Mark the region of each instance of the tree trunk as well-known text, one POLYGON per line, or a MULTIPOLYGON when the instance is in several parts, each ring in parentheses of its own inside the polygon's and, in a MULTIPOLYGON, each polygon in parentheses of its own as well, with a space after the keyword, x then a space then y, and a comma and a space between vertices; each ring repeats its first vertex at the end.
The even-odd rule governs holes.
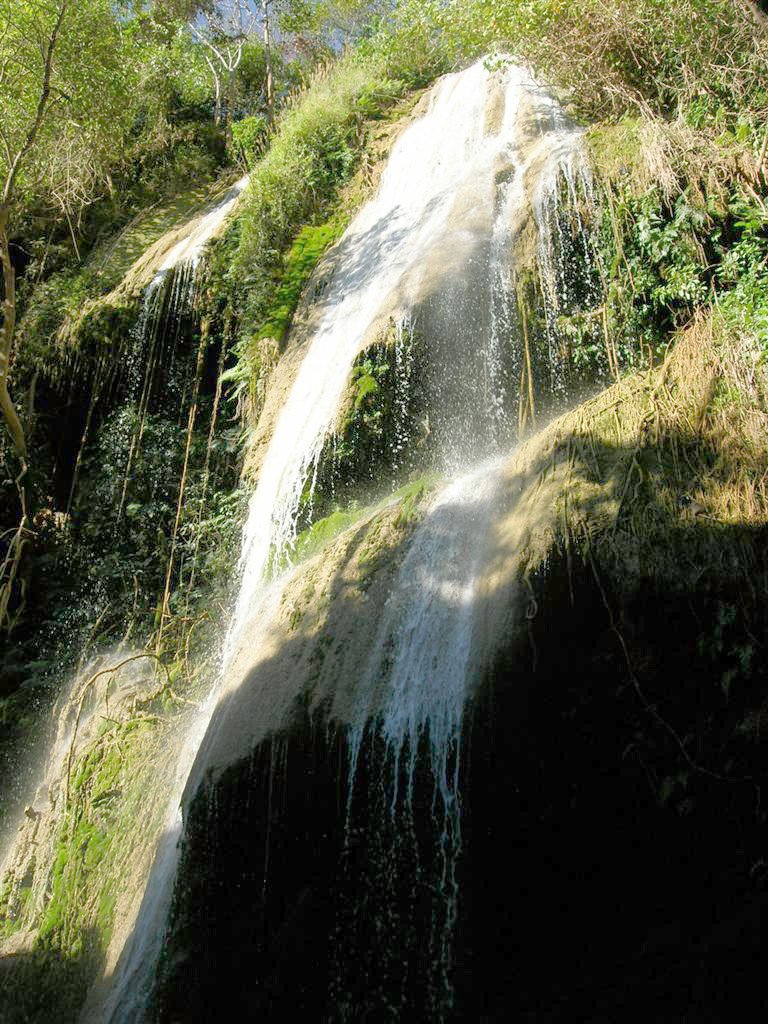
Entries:
POLYGON ((218 74, 214 72, 215 101, 214 112, 214 124, 217 128, 221 122, 221 115, 222 109, 220 80, 218 74))
POLYGON ((219 127, 221 120, 222 107, 221 94, 221 83, 219 74, 213 61, 205 54, 205 60, 211 74, 213 81, 215 94, 214 115, 214 126, 219 127))
POLYGON ((229 71, 228 75, 227 86, 225 125, 225 137, 227 149, 231 151, 232 143, 232 134, 233 112, 235 97, 235 69, 229 71))
POLYGON ((262 0, 262 4, 264 15, 263 35, 265 51, 266 85, 266 100, 268 121, 271 122, 273 118, 274 102, 273 77, 271 55, 271 37, 269 17, 269 5, 272 0, 262 0))
POLYGON ((16 284, 15 271, 11 259, 8 232, 8 208, 0 210, 0 262, 2 266, 4 287, 3 320, 0 332, 0 411, 20 459, 25 462, 28 455, 24 430, 8 389, 8 380, 10 368, 10 358, 16 323, 16 284))

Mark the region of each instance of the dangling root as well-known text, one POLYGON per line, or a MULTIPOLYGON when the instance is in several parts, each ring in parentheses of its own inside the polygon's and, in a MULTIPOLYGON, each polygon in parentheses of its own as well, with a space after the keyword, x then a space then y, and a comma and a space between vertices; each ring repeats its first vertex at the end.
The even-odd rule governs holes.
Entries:
POLYGON ((21 470, 15 480, 21 509, 21 515, 19 523, 15 530, 9 531, 13 534, 0 567, 0 628, 5 627, 7 633, 10 634, 25 604, 25 588, 22 584, 22 599, 20 607, 12 619, 9 613, 9 608, 18 576, 25 547, 34 534, 28 527, 28 516, 26 504, 26 491, 23 482, 27 472, 26 462, 22 462, 21 470))
MULTIPOLYGON (((77 710, 67 757, 65 796, 68 802, 70 793, 70 780, 76 742, 86 696, 98 679, 109 675, 105 696, 105 704, 108 711, 109 685, 117 672, 128 664, 148 659, 154 662, 162 671, 165 677, 164 684, 155 692, 146 697, 141 703, 148 706, 164 694, 168 694, 175 702, 196 705, 192 702, 174 693, 168 668, 158 655, 150 652, 143 652, 126 657, 115 665, 97 671, 88 678, 80 690, 77 710)), ((138 705, 138 701, 134 701, 134 711, 138 705)))

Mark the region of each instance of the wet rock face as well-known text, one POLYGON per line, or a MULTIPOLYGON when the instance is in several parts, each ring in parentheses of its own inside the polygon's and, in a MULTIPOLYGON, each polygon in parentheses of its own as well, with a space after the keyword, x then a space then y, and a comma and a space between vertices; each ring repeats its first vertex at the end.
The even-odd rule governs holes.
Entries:
MULTIPOLYGON (((161 970, 160 1020, 200 1022, 219 1019, 222 992, 227 992, 233 1019, 380 1020, 638 1020, 726 1020, 734 1003, 761 1007, 764 889, 761 865, 763 822, 755 783, 736 780, 765 773, 765 748, 746 732, 766 667, 763 653, 724 703, 721 684, 730 645, 707 650, 701 625, 717 620, 719 607, 739 600, 737 589, 664 596, 649 589, 630 598, 605 594, 614 609, 613 626, 591 569, 572 573, 573 605, 565 566, 555 566, 537 585, 538 614, 510 642, 466 716, 461 757, 461 849, 448 833, 426 757, 418 764, 409 798, 377 740, 366 737, 350 802, 345 737, 297 705, 291 726, 231 769, 192 806, 172 931, 161 970), (620 628, 643 699, 663 715, 663 725, 642 705, 613 627, 620 628), (695 769, 683 757, 671 730, 683 740, 695 769)), ((765 616, 744 601, 733 626, 765 637, 765 616)))

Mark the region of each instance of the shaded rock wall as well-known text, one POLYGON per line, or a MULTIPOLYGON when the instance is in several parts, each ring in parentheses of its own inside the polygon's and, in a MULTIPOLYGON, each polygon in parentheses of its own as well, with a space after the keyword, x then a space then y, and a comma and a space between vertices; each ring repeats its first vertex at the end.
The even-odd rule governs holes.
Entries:
MULTIPOLYGON (((641 690, 702 763, 694 770, 682 758, 675 739, 640 700, 602 598, 615 602, 586 568, 571 576, 573 604, 564 560, 534 583, 538 613, 502 653, 469 711, 462 761, 462 850, 457 866, 458 916, 452 939, 453 1009, 441 1006, 445 1020, 502 1020, 520 1014, 532 1020, 727 1020, 733 1003, 762 1006, 763 813, 758 783, 714 778, 738 765, 738 778, 765 774, 765 746, 749 724, 755 684, 764 691, 765 652, 741 691, 725 703, 719 683, 729 658, 701 653, 702 627, 726 600, 740 601, 740 586, 719 580, 715 593, 663 595, 648 585, 631 600, 614 606, 641 690)), ((434 961, 433 915, 443 907, 428 771, 417 774, 412 832, 392 822, 380 749, 370 741, 358 785, 369 797, 347 818, 345 735, 296 702, 290 726, 231 769, 191 809, 184 874, 164 976, 161 1020, 216 1020, 221 990, 231 993, 236 1013, 278 1021, 298 1012, 310 1019, 442 1019, 434 1007, 448 1000, 434 961)), ((764 611, 741 607, 733 636, 766 630, 764 611)))
MULTIPOLYGON (((396 507, 376 513, 294 574, 284 593, 304 596, 304 605, 275 619, 284 632, 267 667, 278 701, 255 725, 229 707, 239 743, 220 742, 214 770, 188 807, 186 844, 157 1003, 160 1020, 213 1021, 222 990, 233 995, 238 1013, 279 1021, 299 1012, 310 1019, 590 1020, 729 1020, 735 1003, 765 1007, 761 970, 767 874, 763 848, 768 617, 761 597, 768 583, 766 506, 759 496, 762 386, 749 368, 751 356, 707 324, 688 332, 663 368, 624 382, 552 424, 510 457, 478 607, 479 671, 467 705, 460 760, 461 844, 447 843, 426 750, 419 750, 410 804, 392 796, 399 771, 372 727, 365 735, 351 799, 345 712, 359 675, 367 617, 384 600, 408 534, 398 533, 396 507), (382 532, 373 566, 358 554, 377 522, 382 532), (725 404, 718 397, 726 383, 742 390, 743 402, 725 404)), ((238 667, 247 695, 251 670, 246 659, 238 667)))

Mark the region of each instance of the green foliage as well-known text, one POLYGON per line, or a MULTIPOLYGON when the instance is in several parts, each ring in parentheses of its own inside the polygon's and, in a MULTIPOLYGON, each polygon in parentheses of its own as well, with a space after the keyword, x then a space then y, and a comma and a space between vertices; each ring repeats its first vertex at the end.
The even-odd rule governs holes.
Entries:
POLYGON ((419 405, 418 387, 412 389, 413 361, 421 350, 420 341, 412 337, 405 337, 398 362, 393 337, 385 344, 379 344, 358 356, 351 373, 350 401, 337 438, 334 443, 334 456, 337 471, 341 476, 372 475, 374 465, 384 475, 382 482, 393 472, 392 462, 400 462, 412 468, 412 461, 407 451, 401 452, 399 461, 395 446, 413 446, 410 456, 415 455, 418 416, 422 411, 419 405))
POLYGON ((742 335, 753 339, 759 351, 759 364, 768 365, 768 217, 764 206, 737 193, 732 196, 724 218, 714 234, 722 258, 715 270, 716 280, 722 291, 721 310, 728 326, 742 335))
MULTIPOLYGON (((691 109, 689 118, 699 126, 720 127, 737 122, 749 110, 763 120, 768 109, 768 93, 762 71, 766 50, 766 23, 757 15, 750 18, 749 5, 725 0, 596 0, 494 0, 457 0, 431 9, 430 23, 437 24, 459 52, 479 54, 497 49, 531 61, 542 76, 572 91, 582 111, 589 119, 619 116, 629 110, 673 116, 691 109)), ((427 10, 431 5, 415 4, 417 8, 427 10)))
POLYGON ((323 220, 335 199, 338 189, 352 174, 365 140, 363 119, 388 108, 403 89, 364 65, 347 60, 316 81, 311 89, 283 116, 266 156, 255 168, 242 210, 239 245, 229 277, 240 296, 246 332, 255 333, 268 317, 273 288, 280 282, 284 253, 296 237, 302 226, 323 220))
MULTIPOLYGON (((180 559, 185 559, 187 567, 196 566, 195 587, 188 578, 172 595, 172 607, 184 605, 186 610, 204 607, 210 600, 212 591, 226 593, 239 550, 241 526, 246 514, 249 492, 244 488, 229 490, 213 490, 203 495, 200 480, 191 485, 189 491, 189 514, 184 516, 181 526, 180 559)), ((228 441, 224 430, 217 441, 220 459, 228 447, 237 450, 237 440, 228 441)), ((231 459, 235 451, 229 451, 231 459)))
POLYGON ((3 83, 0 92, 0 122, 3 132, 3 144, 0 148, 0 174, 3 184, 16 166, 14 194, 16 214, 41 195, 56 196, 61 207, 76 208, 92 196, 117 153, 134 112, 132 104, 136 69, 129 37, 108 0, 81 0, 77 3, 36 4, 30 0, 18 0, 0 12, 0 66, 3 70, 3 83))
POLYGON ((440 478, 435 474, 427 474, 421 477, 417 478, 395 492, 395 496, 400 499, 400 508, 396 522, 397 527, 410 524, 418 517, 423 499, 439 484, 440 478))
MULTIPOLYGON (((706 309, 715 297, 728 323, 755 338, 763 353, 768 352, 765 292, 768 237, 766 215, 760 203, 746 198, 741 184, 731 180, 721 196, 702 197, 692 183, 685 187, 683 180, 673 198, 665 198, 654 183, 643 190, 629 173, 603 184, 594 216, 595 261, 601 277, 600 308, 585 308, 561 317, 559 327, 567 339, 576 365, 597 366, 605 342, 603 329, 608 332, 621 368, 644 365, 650 357, 661 357, 674 331, 690 322, 698 310, 706 309)), ((631 168, 636 156, 629 144, 620 160, 631 168)))
MULTIPOLYGON (((379 392, 379 383, 385 376, 390 368, 386 362, 376 364, 371 358, 367 358, 353 368, 352 379, 355 392, 354 405, 355 412, 359 412, 363 406, 366 398, 379 392)), ((372 416, 376 419, 380 418, 380 411, 366 405, 365 413, 368 413, 368 424, 372 416)))
POLYGON ((636 251, 627 257, 628 270, 633 275, 635 290, 646 295, 653 310, 664 307, 672 310, 677 303, 691 308, 703 302, 708 292, 703 278, 702 253, 695 245, 694 239, 706 222, 706 216, 703 211, 689 205, 684 195, 679 196, 669 217, 664 217, 658 207, 658 200, 652 194, 645 197, 638 209, 633 210, 636 251))
POLYGON ((338 535, 361 518, 370 508, 343 510, 339 509, 316 521, 298 536, 294 549, 291 553, 291 561, 296 562, 304 561, 320 551, 338 535))
POLYGON ((341 510, 354 511, 387 493, 399 495, 404 481, 424 474, 429 461, 429 426, 424 407, 424 396, 420 376, 423 345, 419 337, 397 332, 393 323, 384 339, 361 353, 352 367, 341 421, 335 434, 326 441, 320 456, 317 471, 307 485, 300 504, 298 523, 299 532, 308 529, 314 521, 341 510))
POLYGON ((390 14, 381 20, 379 30, 361 43, 360 52, 363 57, 380 63, 385 74, 402 82, 409 88, 417 88, 426 85, 439 75, 446 72, 471 49, 463 35, 457 33, 451 4, 446 5, 434 0, 404 0, 394 6, 390 14))
POLYGON ((257 337, 272 338, 279 343, 287 330, 305 284, 326 249, 338 239, 346 225, 346 217, 341 213, 336 213, 328 220, 316 226, 310 225, 302 228, 284 258, 282 271, 279 275, 279 285, 275 293, 274 301, 257 333, 257 337))
MULTIPOLYGON (((32 951, 11 975, 3 995, 18 1011, 18 1020, 75 1020, 93 973, 103 960, 112 932, 114 911, 121 884, 134 868, 133 858, 141 855, 141 838, 154 834, 162 822, 163 800, 152 786, 153 762, 158 757, 159 717, 142 711, 117 721, 113 715, 106 719, 98 737, 73 760, 68 786, 65 774, 59 799, 67 804, 53 836, 43 840, 43 829, 37 829, 35 843, 50 859, 50 864, 32 862, 28 886, 14 892, 9 888, 0 895, 0 919, 5 918, 5 930, 15 922, 37 926, 32 951), (27 920, 25 912, 40 885, 45 885, 44 911, 38 921, 27 920)), ((151 710, 160 711, 158 700, 151 710)))
POLYGON ((232 126, 232 146, 235 154, 242 157, 247 165, 252 165, 264 147, 267 127, 267 120, 262 114, 255 114, 236 122, 232 126))
POLYGON ((223 374, 223 380, 231 386, 228 395, 230 401, 238 401, 243 394, 249 394, 253 409, 258 409, 258 386, 264 369, 262 356, 265 342, 271 348, 273 343, 279 347, 289 327, 305 285, 322 255, 338 238, 346 225, 347 217, 343 210, 338 210, 326 221, 315 226, 309 225, 302 228, 290 248, 283 257, 282 266, 274 271, 274 290, 263 308, 264 319, 253 331, 243 336, 237 346, 237 362, 223 374))
POLYGON ((611 211, 605 208, 603 230, 603 259, 608 269, 610 284, 607 297, 611 327, 616 336, 616 346, 621 366, 632 366, 642 361, 649 347, 656 352, 666 340, 669 332, 689 319, 694 310, 708 299, 707 265, 697 237, 708 221, 703 211, 690 207, 684 195, 679 196, 672 209, 666 211, 656 189, 652 189, 638 200, 626 191, 616 197, 611 211), (620 251, 616 246, 615 223, 620 224, 620 251))
POLYGON ((735 605, 725 602, 717 602, 717 616, 710 631, 701 635, 698 641, 699 654, 718 664, 720 669, 720 688, 726 701, 732 696, 732 690, 737 683, 748 684, 752 677, 753 662, 756 654, 756 642, 745 630, 740 611, 735 605))

